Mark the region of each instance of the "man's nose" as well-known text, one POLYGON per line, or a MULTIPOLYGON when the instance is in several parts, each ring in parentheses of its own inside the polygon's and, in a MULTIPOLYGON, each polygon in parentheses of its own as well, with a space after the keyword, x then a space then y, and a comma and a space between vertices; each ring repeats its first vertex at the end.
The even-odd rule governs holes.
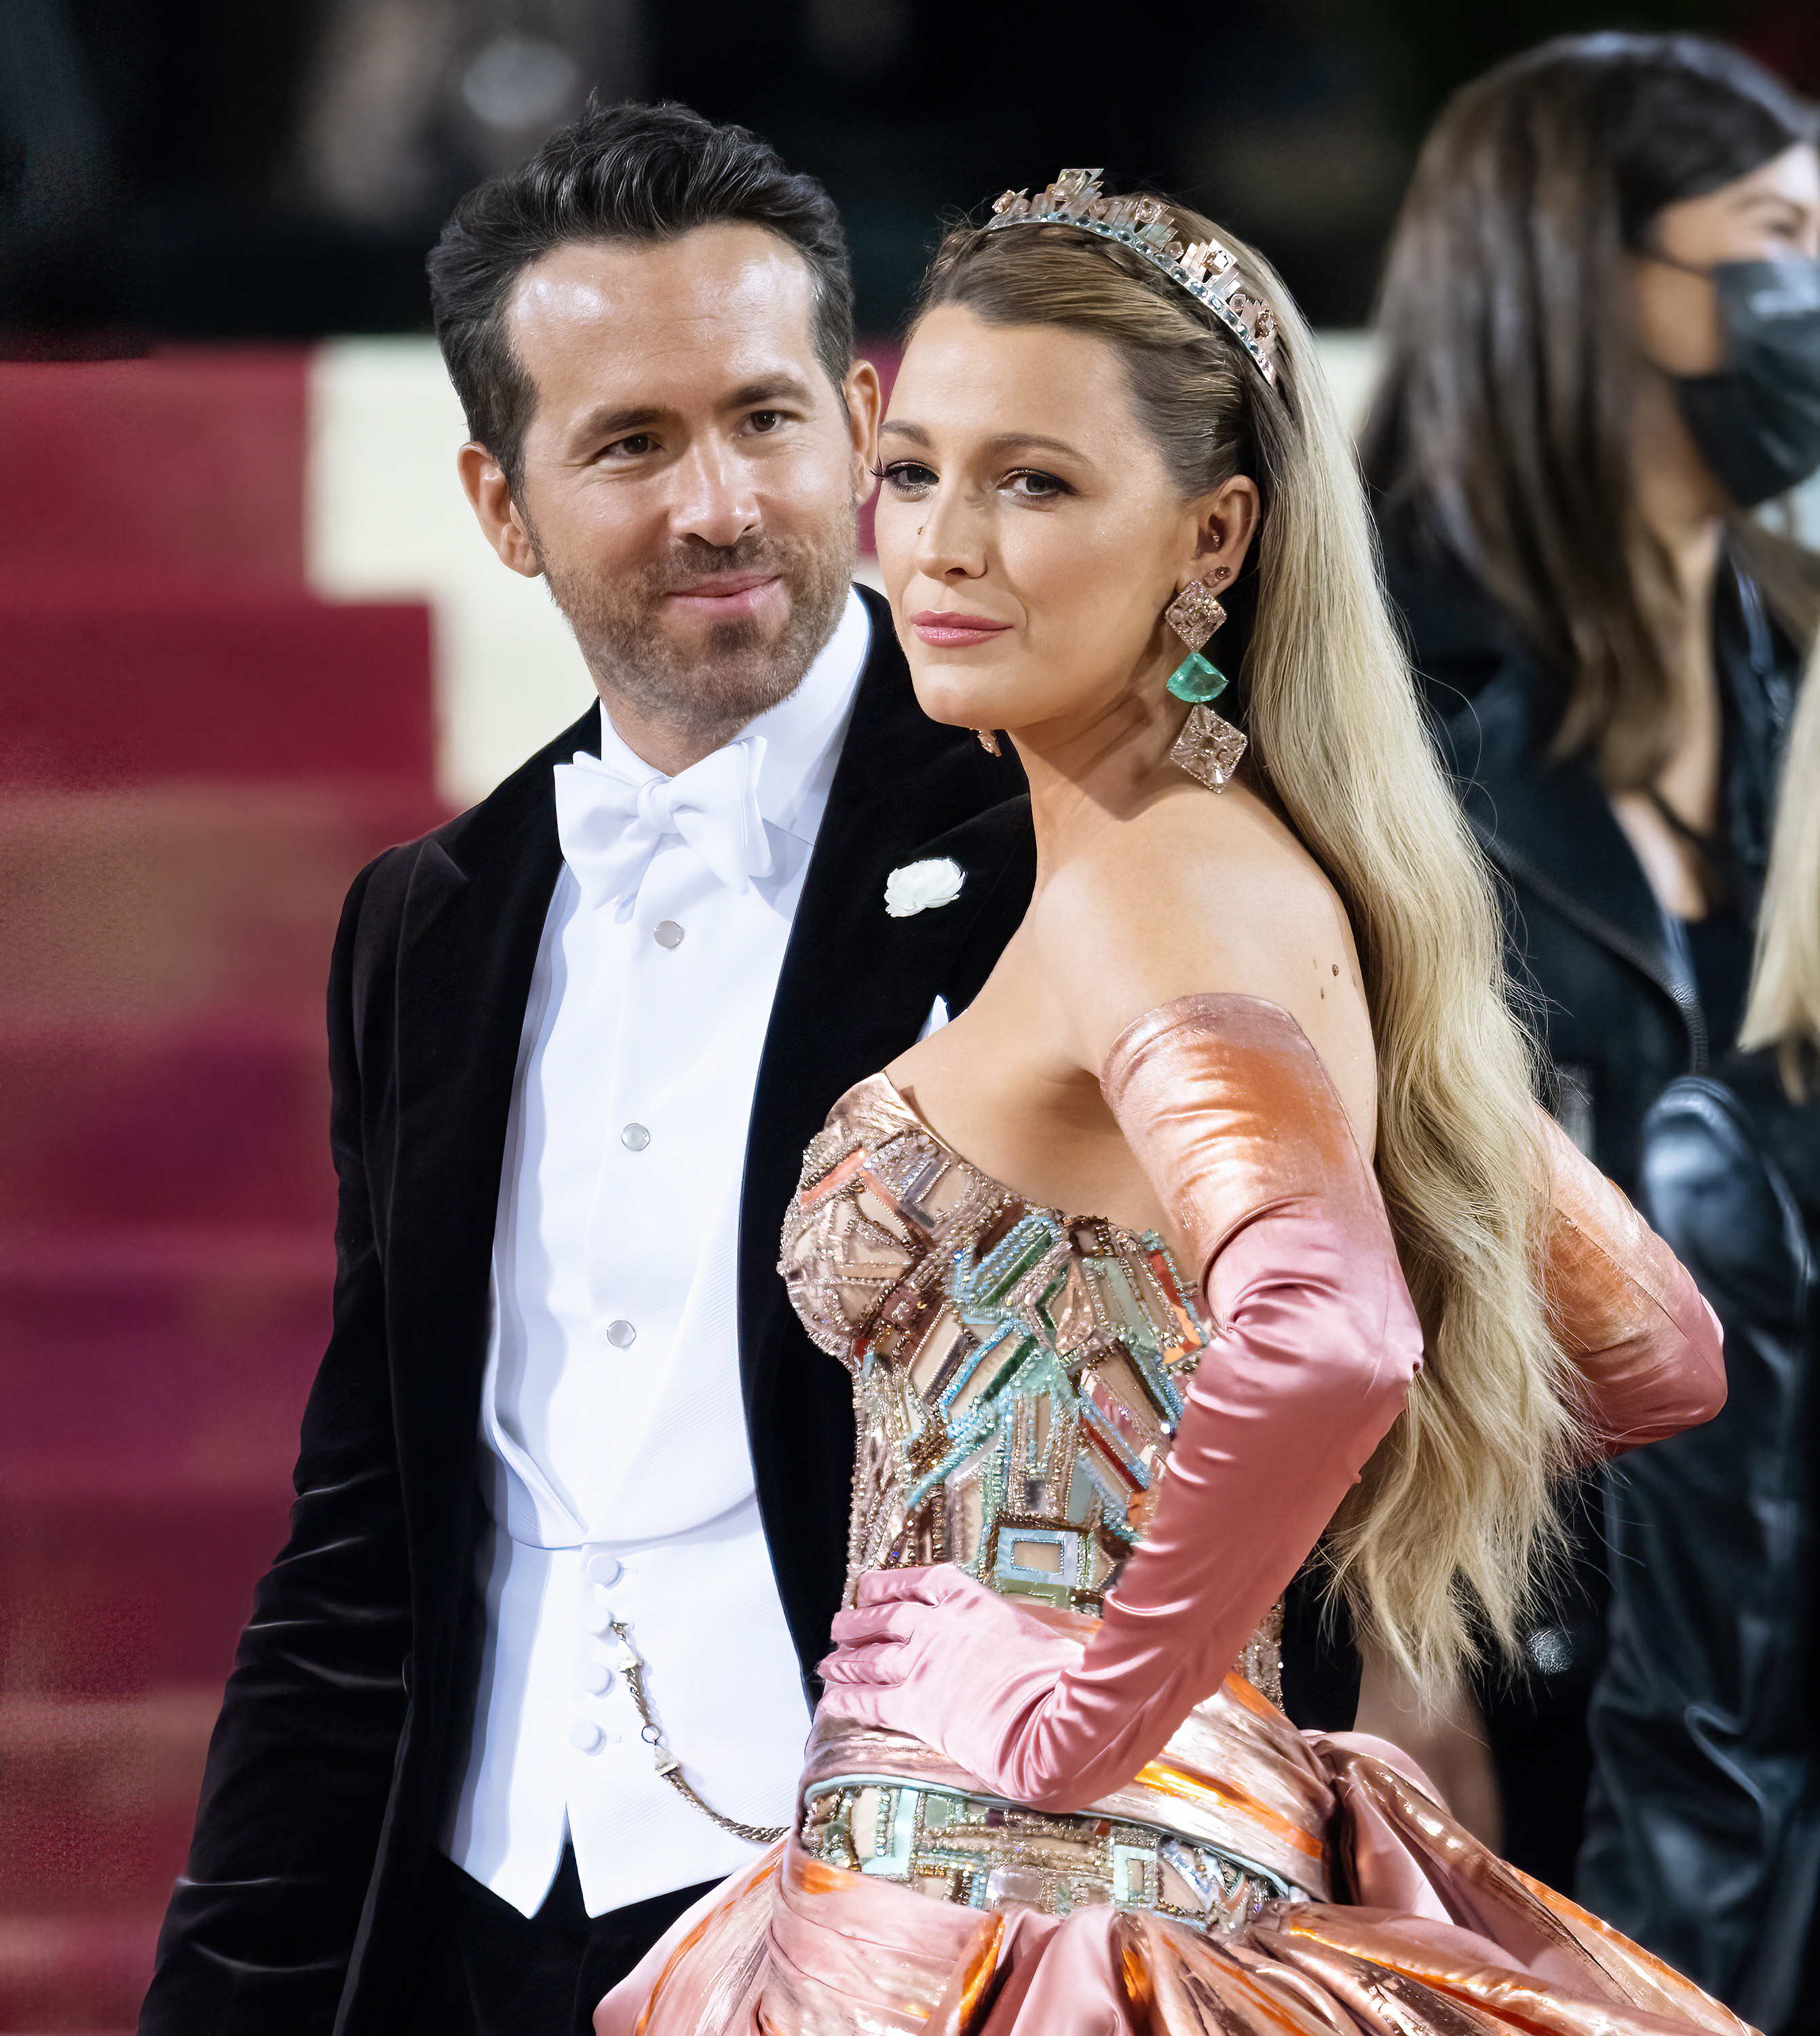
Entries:
POLYGON ((727 548, 761 526, 757 495, 749 465, 721 439, 709 437, 694 443, 674 469, 675 490, 671 515, 673 534, 679 537, 693 537, 715 547, 727 548))

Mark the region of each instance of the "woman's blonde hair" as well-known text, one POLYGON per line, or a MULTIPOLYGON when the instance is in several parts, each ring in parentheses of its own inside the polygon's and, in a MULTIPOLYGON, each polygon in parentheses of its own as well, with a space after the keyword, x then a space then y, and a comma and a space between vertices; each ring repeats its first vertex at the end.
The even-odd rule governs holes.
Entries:
POLYGON ((1559 1546, 1555 1483, 1577 1453, 1538 1281, 1547 1168, 1534 1127, 1530 1047, 1508 1000, 1501 929, 1487 871, 1433 752, 1384 594, 1352 442, 1317 363, 1312 337, 1277 276, 1256 253, 1192 212, 1172 207, 1178 238, 1220 239, 1235 254, 1246 287, 1276 315, 1278 387, 1271 389, 1228 333, 1141 257, 1068 227, 956 228, 944 237, 915 314, 954 304, 996 325, 1056 324, 1098 337, 1121 353, 1139 417, 1161 448, 1185 500, 1206 495, 1240 472, 1256 480, 1264 505, 1256 564, 1225 597, 1232 615, 1220 659, 1236 682, 1221 707, 1246 726, 1252 759, 1346 903, 1358 946, 1378 1059, 1378 1173, 1404 1270, 1426 1332, 1426 1357, 1407 1406, 1332 1522, 1323 1551, 1357 1621, 1430 1697, 1446 1690, 1488 1638, 1513 1655, 1542 1557, 1559 1546))
POLYGON ((1820 650, 1810 661, 1785 755, 1766 884, 1758 921, 1754 971, 1739 1043, 1747 1048, 1776 1047, 1784 1084, 1792 1099, 1804 1101, 1812 1064, 1820 1052, 1820 650))

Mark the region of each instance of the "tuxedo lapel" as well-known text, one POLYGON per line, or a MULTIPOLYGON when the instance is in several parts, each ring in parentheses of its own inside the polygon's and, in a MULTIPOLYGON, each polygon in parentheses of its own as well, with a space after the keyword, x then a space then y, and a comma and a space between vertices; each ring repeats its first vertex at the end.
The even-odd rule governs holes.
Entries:
POLYGON ((823 1649, 843 1574, 853 1431, 848 1374, 807 1340, 791 1312, 776 1268, 782 1217, 799 1176, 802 1151, 838 1095, 914 1044, 938 993, 956 1007, 974 992, 1027 907, 1034 876, 1034 850, 1022 771, 1012 759, 989 760, 969 733, 931 722, 918 706, 884 603, 869 594, 873 640, 794 922, 770 1018, 749 1128, 741 1208, 739 1311, 741 1375, 759 1501, 781 1596, 801 1654, 812 1662, 823 1649), (963 871, 960 894, 949 904, 895 919, 884 910, 885 882, 894 868, 937 855, 951 858, 963 871))
POLYGON ((423 842, 409 873, 399 924, 395 1005, 394 1168, 386 1227, 388 1305, 400 1457, 408 1509, 414 1521, 451 1522, 472 1499, 478 1396, 488 1337, 489 1272, 507 1120, 526 1005, 541 931, 561 862, 551 768, 581 749, 598 753, 598 710, 593 710, 505 782, 488 800, 423 842))

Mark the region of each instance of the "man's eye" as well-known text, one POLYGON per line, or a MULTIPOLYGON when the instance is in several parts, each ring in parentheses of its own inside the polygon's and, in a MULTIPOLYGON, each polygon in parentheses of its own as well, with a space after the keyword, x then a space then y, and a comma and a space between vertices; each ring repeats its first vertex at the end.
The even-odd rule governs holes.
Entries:
POLYGON ((655 442, 650 434, 641 432, 631 435, 607 447, 605 450, 608 456, 640 457, 654 449, 655 442))
POLYGON ((762 433, 767 433, 776 430, 784 420, 783 413, 774 410, 762 410, 752 413, 748 421, 755 430, 762 433))

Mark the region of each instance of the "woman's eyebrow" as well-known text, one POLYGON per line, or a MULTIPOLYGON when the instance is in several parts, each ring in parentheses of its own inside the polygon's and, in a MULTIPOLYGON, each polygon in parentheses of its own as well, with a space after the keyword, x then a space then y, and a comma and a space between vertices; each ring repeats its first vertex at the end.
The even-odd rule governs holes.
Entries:
MULTIPOLYGON (((1079 448, 1065 441, 1038 433, 1011 432, 996 435, 985 442, 985 449, 995 454, 1026 449, 1059 453, 1087 465, 1091 463, 1079 448)), ((923 447, 930 444, 929 433, 913 421, 887 419, 880 427, 880 435, 895 432, 923 447)))

